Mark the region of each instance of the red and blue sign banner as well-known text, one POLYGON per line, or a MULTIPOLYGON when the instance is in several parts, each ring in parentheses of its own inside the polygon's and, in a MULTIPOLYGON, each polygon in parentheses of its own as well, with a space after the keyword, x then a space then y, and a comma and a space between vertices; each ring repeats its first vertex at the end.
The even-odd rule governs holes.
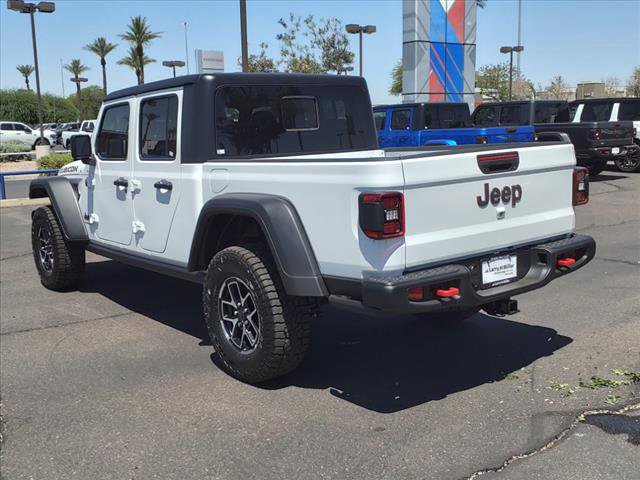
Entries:
POLYGON ((472 98, 475 90, 475 54, 476 0, 404 0, 403 5, 403 70, 403 100, 408 102, 423 101, 473 102, 472 98))

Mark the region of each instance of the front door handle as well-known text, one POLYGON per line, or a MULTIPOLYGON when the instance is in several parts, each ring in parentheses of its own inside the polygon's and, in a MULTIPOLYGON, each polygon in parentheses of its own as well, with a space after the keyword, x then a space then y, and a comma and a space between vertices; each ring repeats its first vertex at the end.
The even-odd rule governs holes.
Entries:
POLYGON ((117 178, 119 179, 114 180, 113 184, 116 186, 121 187, 122 187, 125 189, 127 188, 129 183, 128 180, 122 177, 117 178))
POLYGON ((168 190, 172 190, 172 184, 169 180, 162 179, 154 184, 155 189, 168 190))

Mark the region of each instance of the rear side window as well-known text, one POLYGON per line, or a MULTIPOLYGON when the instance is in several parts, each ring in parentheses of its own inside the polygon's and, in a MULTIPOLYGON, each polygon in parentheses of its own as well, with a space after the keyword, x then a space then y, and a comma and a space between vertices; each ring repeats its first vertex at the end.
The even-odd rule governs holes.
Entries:
POLYGON ((613 107, 613 103, 605 102, 588 102, 584 104, 581 116, 581 121, 609 121, 611 116, 611 112, 613 107))
POLYGON ((96 141, 96 152, 101 160, 125 160, 127 156, 128 140, 129 114, 129 103, 105 107, 96 141))
POLYGON ((619 110, 618 119, 622 121, 640 121, 640 99, 636 101, 627 101, 620 104, 619 110))
POLYGON ((386 125, 386 111, 382 110, 384 111, 374 111, 374 113, 373 113, 376 130, 384 130, 386 125))
POLYGON ((496 113, 495 108, 491 107, 481 107, 474 113, 474 124, 477 126, 489 126, 496 125, 496 113))
POLYGON ((424 105, 424 119, 425 127, 430 129, 439 128, 437 121, 437 114, 435 106, 424 105))
POLYGON ((7 131, 14 131, 13 124, 9 123, 3 123, 1 124, 0 125, 0 130, 7 131))
POLYGON ((366 91, 359 87, 343 86, 277 85, 255 85, 251 86, 224 86, 217 89, 215 99, 216 156, 239 156, 281 154, 293 154, 372 149, 378 148, 374 126, 371 121, 371 106, 366 91))
POLYGON ((519 125, 521 122, 521 110, 520 106, 505 106, 501 108, 500 117, 500 125, 519 125))
POLYGON ((391 130, 405 130, 410 129, 411 123, 411 114, 409 109, 403 109, 401 110, 393 110, 391 117, 391 130))
POLYGON ((174 160, 176 153, 177 131, 177 118, 178 100, 175 94, 167 97, 159 97, 147 99, 141 102, 140 115, 140 158, 150 160, 174 160))
POLYGON ((470 124, 470 115, 468 107, 466 104, 462 105, 450 104, 452 105, 444 105, 439 107, 440 128, 448 129, 449 128, 467 128, 470 124))

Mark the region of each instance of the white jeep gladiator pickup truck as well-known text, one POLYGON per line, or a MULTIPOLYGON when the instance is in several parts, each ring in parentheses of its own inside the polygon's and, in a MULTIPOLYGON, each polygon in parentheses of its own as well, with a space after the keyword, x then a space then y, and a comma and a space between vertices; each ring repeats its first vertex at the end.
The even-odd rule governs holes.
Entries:
POLYGON ((215 75, 193 75, 150 83, 111 93, 104 99, 94 136, 74 136, 70 144, 75 161, 56 176, 32 180, 29 197, 50 197, 51 205, 34 210, 32 229, 33 257, 43 285, 56 291, 77 286, 85 269, 85 250, 119 261, 202 284, 205 322, 222 365, 232 375, 246 382, 261 382, 283 375, 299 365, 309 345, 312 318, 323 301, 348 309, 426 316, 438 312, 454 323, 482 309, 492 314, 510 314, 518 310, 513 296, 540 287, 587 264, 596 253, 593 238, 575 234, 574 206, 588 201, 587 169, 576 169, 574 150, 566 135, 546 133, 544 142, 503 145, 439 146, 382 150, 378 148, 369 95, 364 79, 352 76, 232 73, 215 75))

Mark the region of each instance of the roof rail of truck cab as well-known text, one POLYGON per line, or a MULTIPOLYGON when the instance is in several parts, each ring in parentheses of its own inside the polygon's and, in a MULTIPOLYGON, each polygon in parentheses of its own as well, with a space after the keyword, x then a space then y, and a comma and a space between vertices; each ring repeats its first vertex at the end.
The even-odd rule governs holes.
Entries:
POLYGON ((221 85, 308 85, 333 86, 337 85, 360 86, 366 88, 366 82, 363 77, 345 75, 313 74, 271 73, 221 73, 217 74, 198 74, 182 76, 143 84, 115 91, 104 97, 103 101, 109 101, 121 98, 188 85, 203 83, 209 83, 215 88, 221 85))

